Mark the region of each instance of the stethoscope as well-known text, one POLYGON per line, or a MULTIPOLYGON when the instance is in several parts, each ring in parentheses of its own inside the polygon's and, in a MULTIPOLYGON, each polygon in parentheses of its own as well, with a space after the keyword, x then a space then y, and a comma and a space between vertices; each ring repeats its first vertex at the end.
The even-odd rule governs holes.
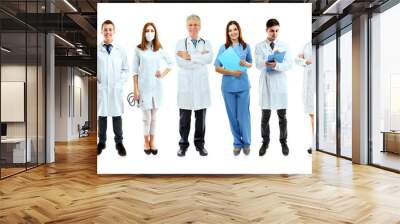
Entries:
POLYGON ((135 100, 134 97, 134 93, 132 92, 128 94, 127 99, 129 105, 133 107, 135 107, 135 106, 139 108, 140 106, 140 100, 135 100))
MULTIPOLYGON (((204 46, 205 44, 205 40, 202 38, 200 38, 197 42, 197 44, 201 42, 203 42, 204 46)), ((185 46, 186 52, 188 50, 187 45, 188 38, 185 38, 185 46)))

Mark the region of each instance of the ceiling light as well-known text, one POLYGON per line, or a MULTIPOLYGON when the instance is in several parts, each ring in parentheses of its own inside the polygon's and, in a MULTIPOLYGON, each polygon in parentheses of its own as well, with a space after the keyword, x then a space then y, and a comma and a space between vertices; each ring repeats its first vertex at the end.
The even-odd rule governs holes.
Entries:
POLYGON ((65 2, 73 11, 78 12, 78 11, 68 0, 64 0, 64 4, 65 2))
POLYGON ((84 73, 90 76, 92 75, 92 74, 85 70, 78 67, 78 71, 79 70, 84 73))
POLYGON ((74 48, 75 48, 75 45, 74 45, 70 42, 60 36, 56 34, 53 35, 68 45, 74 48))
POLYGON ((1 51, 3 51, 7 53, 10 53, 12 51, 6 48, 2 47, 1 46, 1 51))
POLYGON ((343 9, 347 8, 350 5, 355 1, 353 0, 337 0, 327 8, 322 14, 341 14, 343 13, 343 9))

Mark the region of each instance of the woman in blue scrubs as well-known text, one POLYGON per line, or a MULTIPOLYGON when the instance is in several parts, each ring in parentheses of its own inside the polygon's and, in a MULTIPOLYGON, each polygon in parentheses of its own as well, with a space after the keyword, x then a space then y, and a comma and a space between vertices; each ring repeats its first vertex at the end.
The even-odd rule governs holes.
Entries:
POLYGON ((235 21, 229 21, 226 27, 226 43, 221 46, 218 53, 215 63, 214 63, 216 72, 223 74, 221 88, 230 124, 231 130, 234 140, 233 146, 234 146, 233 152, 235 156, 239 155, 241 150, 247 156, 250 152, 251 136, 250 113, 249 109, 250 101, 250 86, 247 72, 247 68, 243 71, 239 70, 233 70, 225 68, 223 64, 220 62, 219 57, 225 50, 231 47, 240 59, 240 65, 249 68, 252 66, 252 59, 250 47, 248 44, 243 41, 240 25, 235 21))

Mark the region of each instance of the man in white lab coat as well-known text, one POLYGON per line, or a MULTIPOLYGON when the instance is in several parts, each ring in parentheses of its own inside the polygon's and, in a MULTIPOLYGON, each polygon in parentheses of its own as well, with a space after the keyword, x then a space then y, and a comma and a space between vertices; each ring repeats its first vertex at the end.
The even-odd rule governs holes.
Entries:
POLYGON ((210 106, 210 94, 208 78, 208 70, 207 65, 211 64, 213 55, 210 43, 199 36, 201 25, 200 17, 196 15, 190 15, 186 20, 189 36, 178 41, 176 47, 176 60, 179 68, 178 75, 178 105, 180 112, 179 130, 181 138, 179 142, 180 148, 178 152, 178 156, 185 156, 187 150, 189 146, 188 136, 189 136, 192 110, 194 110, 196 120, 195 125, 194 142, 196 149, 201 156, 207 156, 208 153, 204 147, 205 142, 204 138, 205 134, 205 130, 206 108, 210 106))
POLYGON ((303 84, 303 93, 302 95, 304 107, 304 112, 310 116, 311 126, 312 135, 311 146, 308 150, 308 153, 312 154, 312 149, 314 146, 315 139, 314 136, 314 112, 315 102, 316 82, 316 78, 315 73, 312 68, 312 47, 311 43, 307 43, 298 55, 295 60, 297 65, 304 67, 303 84))
POLYGON ((116 144, 116 148, 120 156, 126 156, 126 151, 123 142, 122 124, 123 104, 123 88, 124 84, 130 76, 126 53, 124 49, 113 42, 113 36, 115 32, 115 27, 112 21, 107 20, 102 23, 101 30, 104 40, 98 45, 97 54, 97 103, 98 125, 98 140, 97 153, 99 155, 105 147, 107 127, 107 117, 112 117, 113 125, 113 130, 115 135, 114 139, 116 144))
POLYGON ((267 21, 266 26, 267 38, 256 45, 255 53, 256 59, 256 66, 261 72, 259 82, 260 105, 262 110, 261 131, 263 142, 258 155, 264 156, 269 145, 270 139, 270 131, 269 122, 271 114, 271 110, 276 110, 279 118, 280 137, 280 141, 283 155, 287 156, 289 153, 289 149, 287 143, 287 124, 286 111, 288 104, 288 99, 287 78, 285 72, 291 68, 292 64, 292 59, 288 48, 286 44, 278 39, 280 25, 277 19, 271 19, 267 21), (267 57, 277 51, 286 53, 282 62, 280 62, 275 60, 269 61, 267 57))

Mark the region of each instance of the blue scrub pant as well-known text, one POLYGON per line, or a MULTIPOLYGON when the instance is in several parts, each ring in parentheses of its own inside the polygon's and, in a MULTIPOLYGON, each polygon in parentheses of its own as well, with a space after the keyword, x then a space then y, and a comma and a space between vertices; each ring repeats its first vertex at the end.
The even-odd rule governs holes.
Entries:
POLYGON ((225 105, 229 120, 232 134, 234 139, 234 147, 241 148, 250 146, 251 142, 251 134, 250 113, 249 109, 250 103, 250 97, 249 90, 238 92, 222 92, 225 103, 225 105))

